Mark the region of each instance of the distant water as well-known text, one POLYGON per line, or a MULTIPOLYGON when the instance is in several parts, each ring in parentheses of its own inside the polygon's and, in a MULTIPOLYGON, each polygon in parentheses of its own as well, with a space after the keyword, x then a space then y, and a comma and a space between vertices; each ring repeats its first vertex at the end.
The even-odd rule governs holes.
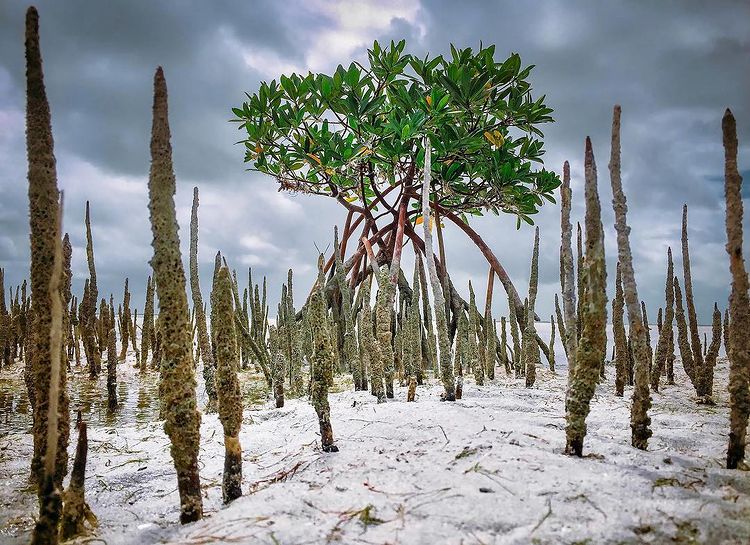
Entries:
MULTIPOLYGON (((151 370, 142 375, 135 367, 132 352, 126 361, 118 363, 118 377, 117 386, 118 410, 109 412, 106 385, 106 362, 103 362, 103 370, 95 380, 90 379, 85 363, 79 368, 73 365, 68 372, 68 389, 71 402, 71 422, 75 421, 76 411, 80 409, 89 427, 116 427, 127 424, 146 424, 159 420, 158 372, 151 370)), ((23 362, 17 362, 9 368, 0 370, 0 437, 15 432, 28 432, 32 427, 32 412, 23 378, 23 362)), ((263 405, 266 400, 266 389, 264 383, 254 371, 241 371, 240 378, 245 406, 251 408, 263 405)), ((207 401, 201 367, 196 371, 198 407, 202 409, 207 401)))
MULTIPOLYGON (((144 423, 154 421, 158 416, 158 376, 154 371, 141 376, 137 371, 124 369, 128 365, 132 367, 132 363, 128 361, 117 366, 120 376, 117 384, 118 410, 112 413, 108 409, 106 382, 106 367, 96 380, 89 379, 87 368, 73 368, 68 375, 68 387, 71 400, 71 414, 80 409, 90 426, 116 426, 126 423, 144 423)), ((13 432, 22 432, 30 429, 32 421, 32 413, 23 379, 23 363, 17 362, 9 369, 3 369, 0 373, 0 436, 13 432)))
MULTIPOLYGON (((143 375, 134 367, 132 353, 127 360, 118 364, 118 410, 112 413, 108 410, 106 388, 106 368, 95 381, 88 378, 88 371, 83 365, 80 369, 73 366, 68 375, 68 385, 71 401, 71 411, 73 415, 80 409, 90 426, 99 427, 110 426, 115 427, 125 424, 145 424, 158 420, 159 414, 158 389, 158 373, 150 371, 143 375)), ((31 429, 32 416, 23 379, 23 364, 17 361, 11 368, 0 371, 0 437, 13 432, 25 432, 31 429)), ((265 403, 266 388, 256 373, 246 371, 241 374, 242 389, 248 407, 257 407, 265 403)), ((556 327, 555 358, 557 367, 566 367, 567 363, 559 331, 556 327)), ((200 367, 196 373, 198 401, 200 409, 206 404, 206 395, 200 367)), ((549 341, 551 329, 550 322, 536 322, 536 329, 541 338, 549 341)), ((607 361, 611 355, 613 344, 612 325, 607 325, 607 361)), ((656 346, 659 334, 655 325, 650 330, 652 348, 656 346)), ((699 326, 701 341, 705 332, 710 343, 711 326, 699 326)), ((725 356, 723 344, 719 356, 725 356)), ((511 342, 510 330, 507 341, 511 342)))
MULTIPOLYGON (((560 333, 556 326, 555 356, 556 366, 567 367, 567 361, 560 336, 560 333)), ((536 331, 543 340, 550 341, 551 325, 549 322, 536 322, 536 331)), ((607 354, 606 358, 608 362, 612 354, 613 340, 613 329, 611 323, 606 326, 607 332, 607 354)), ((708 344, 711 342, 712 326, 699 326, 699 332, 702 343, 704 334, 706 335, 708 344)), ((658 338, 658 329, 655 324, 650 327, 651 346, 655 349, 658 338)), ((722 340, 719 356, 724 358, 726 355, 722 340)), ((675 352, 679 358, 679 350, 677 347, 676 328, 675 331, 675 352)), ((512 342, 509 327, 507 332, 508 342, 512 342)), ((498 322, 498 332, 500 326, 498 322)))

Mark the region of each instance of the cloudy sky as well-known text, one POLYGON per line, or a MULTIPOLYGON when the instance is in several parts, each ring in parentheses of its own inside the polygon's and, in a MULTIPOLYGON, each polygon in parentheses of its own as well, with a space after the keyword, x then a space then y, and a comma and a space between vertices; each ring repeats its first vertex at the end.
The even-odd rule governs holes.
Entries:
MULTIPOLYGON (((725 307, 729 282, 723 221, 723 157, 720 122, 724 109, 731 106, 739 123, 740 167, 747 182, 750 173, 750 4, 745 1, 578 1, 484 2, 367 0, 357 1, 127 1, 38 1, 46 83, 51 106, 60 187, 66 191, 65 226, 73 242, 74 289, 80 292, 85 272, 84 202, 90 199, 100 292, 121 297, 123 279, 128 275, 140 309, 151 253, 146 190, 153 71, 162 64, 169 86, 178 210, 185 257, 192 186, 201 190, 199 255, 205 296, 214 253, 220 249, 244 278, 247 266, 269 277, 273 304, 288 267, 297 271, 297 305, 312 282, 316 248, 327 248, 333 224, 344 222, 343 208, 323 198, 278 193, 273 179, 245 171, 237 127, 227 122, 234 107, 261 82, 291 71, 330 71, 355 59, 364 60, 373 40, 407 39, 407 52, 441 54, 456 46, 496 43, 498 56, 518 52, 525 63, 537 65, 531 78, 536 94, 546 94, 557 123, 546 128, 546 165, 560 173, 564 159, 571 161, 576 219, 582 219, 583 142, 588 134, 594 140, 606 226, 606 246, 612 281, 616 251, 607 166, 612 105, 623 105, 623 170, 639 289, 653 315, 663 302, 666 247, 674 247, 678 269, 681 204, 690 207, 690 236, 694 286, 701 321, 708 322, 713 300, 725 307)), ((28 273, 28 229, 25 143, 23 21, 27 2, 5 0, 0 3, 0 266, 6 268, 6 285, 19 283, 28 273)), ((510 273, 520 292, 526 292, 533 229, 527 226, 516 232, 514 219, 493 216, 472 222, 510 273)), ((547 204, 538 217, 541 233, 539 314, 549 315, 558 285, 559 207, 547 204)), ((469 278, 482 287, 488 269, 483 257, 455 226, 447 225, 448 262, 455 282, 463 291, 469 278)), ((495 312, 504 313, 508 305, 497 299, 495 312)))

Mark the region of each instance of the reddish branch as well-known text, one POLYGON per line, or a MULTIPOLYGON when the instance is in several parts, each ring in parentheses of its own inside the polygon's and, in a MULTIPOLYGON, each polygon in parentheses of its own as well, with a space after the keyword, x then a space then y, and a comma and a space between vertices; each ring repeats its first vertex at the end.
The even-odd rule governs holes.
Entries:
POLYGON ((379 278, 377 274, 377 265, 376 258, 373 251, 372 247, 369 241, 366 237, 361 238, 362 245, 366 252, 372 268, 373 268, 374 276, 376 282, 379 282, 379 278))
MULTIPOLYGON (((350 286, 354 289, 368 273, 360 265, 366 251, 373 266, 390 265, 390 281, 408 289, 408 283, 402 277, 400 265, 404 236, 410 239, 420 252, 425 255, 424 241, 414 230, 409 219, 415 212, 407 210, 410 198, 417 197, 412 191, 411 185, 416 170, 412 163, 401 182, 388 187, 382 192, 377 188, 372 170, 367 174, 376 197, 366 206, 356 206, 348 202, 339 194, 332 195, 347 208, 348 214, 342 234, 341 251, 343 257, 349 239, 360 224, 365 222, 357 249, 344 265, 345 274, 351 274, 350 286), (386 208, 385 215, 393 215, 394 221, 379 229, 372 212, 378 204, 386 208), (396 200, 397 205, 392 205, 386 201, 386 196, 397 187, 401 190, 396 200), (372 247, 376 243, 378 247, 377 255, 372 247)), ((438 225, 439 258, 435 256, 437 270, 446 292, 446 302, 455 315, 469 306, 452 285, 444 263, 445 254, 440 226, 440 216, 446 217, 460 228, 480 250, 518 309, 524 308, 520 297, 507 272, 490 248, 476 231, 447 208, 433 202, 431 206, 435 212, 435 221, 438 225)), ((538 345, 548 357, 548 345, 537 336, 538 345)), ((328 271, 335 261, 331 256, 323 270, 328 271)), ((522 319, 522 312, 517 312, 518 319, 522 319)), ((364 198, 364 187, 360 188, 364 198)), ((334 290, 332 284, 328 288, 334 290)))
MULTIPOLYGON (((451 212, 438 205, 431 203, 432 207, 437 209, 442 215, 450 220, 463 230, 466 235, 471 239, 480 250, 487 260, 497 275, 509 295, 513 298, 517 310, 523 308, 523 304, 511 280, 506 271, 487 244, 483 240, 480 235, 467 224, 451 212)), ((536 315, 535 319, 540 319, 536 315)))
MULTIPOLYGON (((371 211, 380 203, 388 204, 384 199, 396 186, 394 185, 387 188, 381 193, 378 192, 375 199, 365 208, 357 207, 357 210, 347 207, 349 211, 347 217, 348 223, 354 212, 358 212, 359 215, 350 226, 347 230, 346 224, 342 233, 341 248, 341 256, 345 255, 345 251, 348 240, 354 231, 363 220, 367 220, 364 232, 365 235, 371 227, 371 224, 375 226, 375 220, 372 216, 371 211)), ((333 255, 327 261, 324 268, 324 272, 328 272, 334 261, 333 255)))
MULTIPOLYGON (((351 224, 353 213, 352 211, 349 211, 345 222, 344 229, 344 233, 349 233, 353 231, 351 224)), ((341 242, 340 248, 341 256, 345 254, 348 238, 341 242)))

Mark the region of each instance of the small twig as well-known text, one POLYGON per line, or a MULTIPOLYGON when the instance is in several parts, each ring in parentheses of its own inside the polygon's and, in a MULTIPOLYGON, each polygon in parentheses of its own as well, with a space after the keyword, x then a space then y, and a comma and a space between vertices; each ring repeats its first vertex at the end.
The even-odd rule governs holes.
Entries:
POLYGON ((444 436, 446 440, 446 442, 444 446, 449 444, 450 442, 450 440, 447 435, 444 429, 441 425, 437 424, 435 425, 440 429, 444 436))
POLYGON ((551 504, 551 500, 548 496, 547 501, 547 511, 543 517, 541 519, 534 527, 529 534, 533 534, 546 520, 552 513, 551 504))
MULTIPOLYGON (((449 495, 432 499, 426 500, 408 508, 410 512, 415 510, 426 505, 443 501, 458 497, 464 497, 460 494, 453 494, 449 495)), ((435 515, 430 515, 433 516, 435 515)))
POLYGON ((289 478, 298 472, 301 467, 307 465, 307 463, 300 461, 289 469, 280 471, 271 477, 256 482, 251 485, 247 494, 252 494, 258 491, 266 488, 274 483, 286 481, 289 478))

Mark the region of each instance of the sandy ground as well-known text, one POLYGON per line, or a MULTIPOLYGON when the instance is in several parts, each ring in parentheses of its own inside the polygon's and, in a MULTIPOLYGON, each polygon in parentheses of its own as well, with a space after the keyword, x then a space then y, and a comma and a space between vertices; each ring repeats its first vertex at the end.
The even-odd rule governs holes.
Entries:
MULTIPOLYGON (((181 528, 176 480, 162 423, 143 418, 91 424, 86 494, 101 523, 95 534, 80 542, 116 544, 172 543, 177 544, 236 543, 300 544, 305 543, 424 544, 595 544, 666 543, 697 544, 750 543, 750 472, 723 470, 728 422, 726 361, 717 366, 717 406, 698 405, 682 371, 677 372, 678 384, 653 395, 653 436, 647 453, 629 447, 629 388, 623 398, 614 397, 612 368, 593 399, 583 460, 563 455, 565 368, 556 375, 542 369, 535 387, 527 390, 520 381, 502 376, 480 388, 467 379, 463 400, 450 404, 438 400, 441 390, 436 381, 419 388, 416 403, 405 403, 405 388, 397 388, 396 399, 380 405, 368 393, 347 391, 331 395, 332 421, 340 453, 321 453, 315 412, 305 400, 289 400, 284 408, 246 409, 241 437, 244 463, 244 496, 228 506, 222 505, 223 433, 216 414, 203 415, 200 461, 206 519, 181 528)), ((29 434, 12 430, 0 439, 0 544, 27 543, 37 506, 35 494, 26 484, 32 442, 29 434)), ((138 374, 125 364, 120 375, 123 383, 138 384, 138 374)))

